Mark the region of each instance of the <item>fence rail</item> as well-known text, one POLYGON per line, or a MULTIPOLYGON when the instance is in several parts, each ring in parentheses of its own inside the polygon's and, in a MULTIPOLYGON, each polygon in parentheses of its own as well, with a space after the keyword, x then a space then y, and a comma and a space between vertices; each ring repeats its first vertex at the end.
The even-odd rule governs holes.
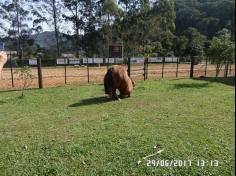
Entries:
MULTIPOLYGON (((124 65, 126 67, 131 78, 138 80, 142 79, 144 80, 162 78, 177 78, 200 77, 216 77, 216 65, 211 63, 207 60, 200 63, 195 63, 192 59, 192 62, 186 62, 181 59, 183 58, 169 57, 157 58, 127 58, 129 59, 114 58, 106 59, 98 58, 76 59, 66 58, 54 60, 45 60, 39 58, 35 60, 30 59, 20 60, 22 61, 9 59, 3 70, 2 78, 0 81, 0 89, 19 89, 21 85, 20 81, 17 77, 16 70, 24 66, 31 66, 34 77, 32 84, 30 88, 40 88, 61 86, 67 84, 79 84, 95 82, 102 83, 104 75, 105 75, 108 67, 114 64, 124 65)), ((219 75, 219 76, 224 77, 235 75, 235 70, 234 63, 224 64, 219 75)))

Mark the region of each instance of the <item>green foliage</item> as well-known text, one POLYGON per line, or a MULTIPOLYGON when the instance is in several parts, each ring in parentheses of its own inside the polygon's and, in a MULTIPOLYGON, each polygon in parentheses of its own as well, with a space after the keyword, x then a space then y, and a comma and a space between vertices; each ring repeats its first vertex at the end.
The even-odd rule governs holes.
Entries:
POLYGON ((205 45, 204 47, 206 41, 206 37, 201 34, 197 29, 193 28, 189 28, 183 32, 183 34, 188 40, 186 48, 186 54, 193 56, 200 56, 204 54, 204 49, 205 45))
POLYGON ((104 0, 103 10, 105 14, 106 13, 112 15, 118 15, 118 8, 115 0, 104 0))
POLYGON ((144 54, 139 56, 148 57, 152 57, 163 56, 164 54, 163 48, 161 43, 159 42, 153 42, 152 44, 146 45, 144 47, 144 54))
POLYGON ((207 36, 208 39, 212 38, 217 32, 223 28, 227 28, 231 30, 232 30, 232 35, 235 35, 235 28, 234 24, 235 12, 235 1, 233 0, 202 0, 204 1, 196 0, 175 0, 176 13, 177 15, 176 24, 177 28, 176 31, 178 35, 180 34, 189 27, 193 27, 198 29, 203 35, 207 36))
POLYGON ((24 56, 30 56, 38 49, 44 48, 46 56, 54 58, 62 52, 72 52, 76 53, 77 57, 82 56, 78 52, 84 53, 88 56, 108 57, 108 45, 120 43, 124 44, 124 55, 127 57, 146 55, 176 55, 180 56, 193 55, 203 55, 208 48, 209 40, 216 36, 217 32, 225 28, 229 30, 231 35, 231 40, 235 41, 235 0, 160 0, 156 1, 150 0, 73 0, 22 0, 23 3, 6 1, 0 3, 0 28, 5 29, 9 37, 5 39, 7 49, 12 50, 16 50, 20 48, 24 51, 24 56), (32 32, 37 34, 42 31, 42 24, 45 22, 56 31, 52 39, 48 37, 40 43, 37 39, 37 35, 29 36, 32 32), (21 20, 16 20, 17 11, 20 12, 21 20), (45 44, 49 40, 54 46, 49 46, 45 44), (66 22, 68 26, 61 28, 66 22), (4 24, 12 24, 10 28, 4 24), (17 25, 21 23, 21 28, 17 25), (158 43, 158 48, 154 46, 158 43), (21 29, 18 32, 17 28, 21 29))
POLYGON ((223 29, 223 30, 219 32, 217 36, 212 39, 211 42, 210 47, 208 53, 211 58, 212 58, 215 63, 224 63, 227 61, 228 61, 232 62, 235 56, 235 43, 231 41, 231 37, 229 32, 227 29, 223 29))
POLYGON ((218 74, 223 64, 227 62, 233 62, 233 61, 235 58, 235 43, 231 41, 231 37, 229 31, 226 29, 222 29, 224 30, 219 31, 217 36, 212 39, 210 45, 210 47, 208 51, 208 55, 212 61, 212 62, 217 64, 217 71, 218 71, 216 76, 218 76, 218 74))
POLYGON ((174 1, 172 0, 160 0, 159 3, 158 8, 157 6, 158 13, 160 16, 159 21, 160 19, 160 26, 158 26, 162 29, 161 33, 162 39, 162 45, 166 50, 166 54, 171 51, 173 50, 173 46, 174 32, 176 27, 175 24, 176 17, 174 1))

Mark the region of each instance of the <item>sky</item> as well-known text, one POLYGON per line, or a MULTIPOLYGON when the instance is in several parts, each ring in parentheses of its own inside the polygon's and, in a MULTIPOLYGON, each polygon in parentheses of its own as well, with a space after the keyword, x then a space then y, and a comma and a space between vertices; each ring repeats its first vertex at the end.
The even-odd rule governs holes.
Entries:
MULTIPOLYGON (((73 28, 72 30, 73 24, 71 23, 65 22, 64 20, 61 22, 59 22, 60 26, 59 24, 60 27, 59 31, 64 33, 68 33, 68 31, 72 31, 70 32, 73 33, 73 28)), ((43 27, 43 31, 54 31, 54 27, 52 23, 47 24, 46 22, 45 22, 40 25, 43 27)), ((33 27, 33 25, 32 21, 29 21, 25 23, 31 28, 33 27)), ((0 0, 0 3, 9 2, 13 1, 11 0, 0 0)), ((9 24, 6 22, 5 21, 4 25, 6 28, 10 28, 10 24, 9 24)), ((50 17, 49 14, 45 13, 47 19, 51 18, 50 17)), ((5 34, 3 32, 3 31, 0 30, 0 36, 5 34)), ((32 15, 29 17, 35 18, 32 15)), ((63 11, 63 13, 68 13, 64 11, 63 11)), ((22 0, 18 0, 20 1, 22 0)))
MULTIPOLYGON (((72 30, 71 28, 72 24, 69 24, 65 22, 61 22, 59 23, 61 28, 60 27, 60 31, 66 33, 69 29, 72 30)), ((50 23, 48 24, 45 22, 44 22, 40 25, 43 27, 43 31, 52 31, 54 30, 54 26, 51 24, 50 23)), ((4 24, 5 28, 9 29, 11 24, 9 22, 6 21, 2 23, 4 24)), ((33 27, 33 25, 32 21, 29 21, 25 23, 31 28, 33 27)), ((0 29, 0 36, 6 35, 5 34, 5 32, 4 31, 0 29)), ((8 1, 8 2, 11 0, 0 0, 0 3, 4 3, 8 1)), ((30 17, 34 18, 32 14, 30 17)), ((49 17, 48 15, 47 20, 49 17)))

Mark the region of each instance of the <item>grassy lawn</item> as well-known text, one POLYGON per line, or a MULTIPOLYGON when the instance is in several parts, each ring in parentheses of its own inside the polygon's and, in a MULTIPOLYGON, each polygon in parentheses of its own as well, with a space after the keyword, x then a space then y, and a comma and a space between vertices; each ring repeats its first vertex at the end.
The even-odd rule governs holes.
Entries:
POLYGON ((17 98, 21 92, 0 92, 0 175, 14 176, 23 175, 38 175, 42 176, 49 175, 59 175, 63 176, 76 175, 95 175, 119 176, 124 175, 138 176, 143 175, 203 176, 211 175, 220 176, 227 176, 234 175, 234 129, 235 115, 234 92, 234 78, 217 80, 212 79, 204 80, 161 80, 142 82, 137 82, 132 98, 119 101, 112 101, 104 96, 102 85, 74 86, 27 91, 24 99, 17 98), (164 148, 162 153, 148 158, 152 160, 192 160, 192 166, 186 167, 147 167, 147 161, 142 158, 164 148), (209 161, 209 160, 219 160, 219 167, 197 167, 198 159, 209 161), (137 161, 142 161, 138 166, 137 161))

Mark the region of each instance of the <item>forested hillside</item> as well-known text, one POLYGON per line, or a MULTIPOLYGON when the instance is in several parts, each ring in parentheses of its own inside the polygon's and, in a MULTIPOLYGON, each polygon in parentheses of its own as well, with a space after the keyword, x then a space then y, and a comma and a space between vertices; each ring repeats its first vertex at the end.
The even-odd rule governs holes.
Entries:
POLYGON ((163 56, 174 55, 178 56, 197 55, 207 55, 213 38, 223 34, 226 40, 232 40, 229 42, 234 42, 235 38, 235 0, 146 0, 106 0, 44 0, 15 0, 13 1, 0 1, 0 24, 2 40, 6 42, 6 49, 11 50, 17 50, 19 58, 35 56, 38 51, 46 53, 47 58, 60 57, 61 53, 66 52, 74 53, 78 57, 88 56, 89 57, 108 57, 108 45, 115 44, 120 44, 124 46, 125 57, 136 56, 163 56), (54 31, 45 33, 45 27, 47 24, 54 31))

